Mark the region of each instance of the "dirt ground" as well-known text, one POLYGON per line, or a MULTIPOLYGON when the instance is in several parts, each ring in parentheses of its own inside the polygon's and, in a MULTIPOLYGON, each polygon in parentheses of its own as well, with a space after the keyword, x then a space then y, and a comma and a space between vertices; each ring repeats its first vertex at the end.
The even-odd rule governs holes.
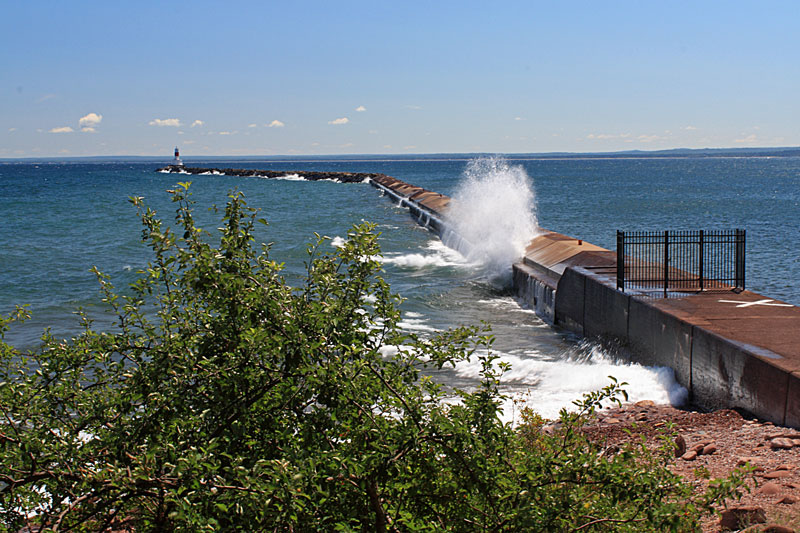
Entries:
MULTIPOLYGON (((736 466, 748 462, 756 468, 755 479, 748 483, 749 492, 745 493, 740 501, 727 502, 727 509, 746 507, 762 509, 751 509, 745 521, 751 524, 765 520, 760 524, 743 529, 744 525, 728 525, 717 516, 706 520, 703 526, 703 532, 734 531, 770 531, 774 533, 794 531, 800 532, 800 431, 785 428, 744 416, 734 410, 723 410, 707 413, 679 409, 644 401, 618 408, 602 410, 597 420, 587 429, 594 438, 607 439, 609 445, 620 444, 643 435, 655 443, 658 432, 671 422, 674 430, 684 440, 686 452, 672 461, 670 469, 697 487, 698 491, 704 490, 710 479, 727 476, 736 466)), ((748 511, 733 511, 744 514, 748 511)))

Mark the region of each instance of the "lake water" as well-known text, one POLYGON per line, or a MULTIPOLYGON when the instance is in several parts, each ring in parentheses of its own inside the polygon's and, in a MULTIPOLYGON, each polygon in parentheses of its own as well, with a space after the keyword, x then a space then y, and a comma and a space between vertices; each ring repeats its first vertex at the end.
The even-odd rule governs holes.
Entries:
MULTIPOLYGON (((455 325, 490 323, 496 336, 495 349, 513 365, 503 386, 548 417, 584 392, 607 385, 609 374, 625 381, 632 400, 680 401, 682 393, 669 370, 616 363, 597 347, 552 328, 516 302, 504 284, 510 272, 509 247, 517 250, 534 224, 614 250, 616 230, 713 229, 745 228, 747 232, 747 288, 778 300, 800 305, 800 158, 644 158, 486 159, 476 162, 467 156, 411 158, 373 157, 362 158, 263 159, 185 162, 191 166, 340 171, 384 173, 416 185, 459 198, 472 209, 463 218, 488 228, 481 253, 466 258, 447 247, 369 185, 221 176, 179 176, 154 172, 167 161, 0 163, 0 312, 7 313, 17 304, 29 304, 33 319, 7 333, 6 341, 20 348, 34 347, 45 326, 65 338, 78 330, 73 311, 80 306, 99 316, 97 284, 89 269, 93 264, 110 276, 117 287, 126 287, 150 258, 140 241, 141 226, 128 196, 141 196, 168 221, 175 214, 166 190, 179 181, 191 179, 199 224, 212 230, 220 224, 205 207, 224 204, 228 192, 235 187, 245 193, 249 205, 260 208, 270 224, 256 238, 273 244, 271 258, 286 264, 286 277, 293 282, 301 277, 306 246, 316 232, 335 239, 361 220, 375 222, 382 234, 385 276, 394 290, 405 298, 403 327, 423 335, 455 325)), ((467 387, 475 383, 479 366, 466 363, 438 377, 449 384, 467 387)))

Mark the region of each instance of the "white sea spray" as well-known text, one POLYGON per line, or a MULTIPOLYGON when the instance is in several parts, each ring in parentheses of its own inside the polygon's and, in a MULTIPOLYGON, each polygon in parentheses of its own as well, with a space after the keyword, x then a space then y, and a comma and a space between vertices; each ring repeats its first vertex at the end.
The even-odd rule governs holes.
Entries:
POLYGON ((538 231, 535 196, 532 182, 522 166, 509 164, 503 157, 473 159, 467 166, 447 212, 447 220, 452 230, 445 233, 444 240, 446 244, 451 244, 464 253, 469 261, 483 264, 491 277, 506 276, 510 273, 511 265, 522 257, 526 246, 538 231), (459 246, 459 240, 467 241, 459 246))

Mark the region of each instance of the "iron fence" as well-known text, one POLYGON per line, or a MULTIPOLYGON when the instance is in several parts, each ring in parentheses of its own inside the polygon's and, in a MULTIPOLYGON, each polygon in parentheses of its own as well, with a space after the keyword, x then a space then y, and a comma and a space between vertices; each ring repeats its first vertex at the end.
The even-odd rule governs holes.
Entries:
POLYGON ((669 292, 690 292, 736 290, 743 290, 745 285, 745 229, 736 229, 731 231, 659 231, 617 232, 617 287, 624 291, 627 287, 646 291, 661 290, 666 298, 669 292))

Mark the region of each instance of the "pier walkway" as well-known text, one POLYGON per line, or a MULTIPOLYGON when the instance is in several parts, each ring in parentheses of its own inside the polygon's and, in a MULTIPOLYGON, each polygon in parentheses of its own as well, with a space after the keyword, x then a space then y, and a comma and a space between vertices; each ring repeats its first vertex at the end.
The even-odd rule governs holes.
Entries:
MULTIPOLYGON (((706 292, 661 298, 635 291, 619 291, 616 278, 616 252, 556 232, 544 231, 530 242, 521 261, 513 265, 514 288, 520 298, 555 325, 618 347, 623 355, 638 363, 672 368, 679 383, 688 389, 692 403, 707 409, 740 408, 777 424, 800 428, 800 308, 750 291, 706 292)), ((446 213, 450 198, 387 176, 376 176, 368 181, 398 203, 408 207, 413 218, 439 235, 447 229, 446 213)))

